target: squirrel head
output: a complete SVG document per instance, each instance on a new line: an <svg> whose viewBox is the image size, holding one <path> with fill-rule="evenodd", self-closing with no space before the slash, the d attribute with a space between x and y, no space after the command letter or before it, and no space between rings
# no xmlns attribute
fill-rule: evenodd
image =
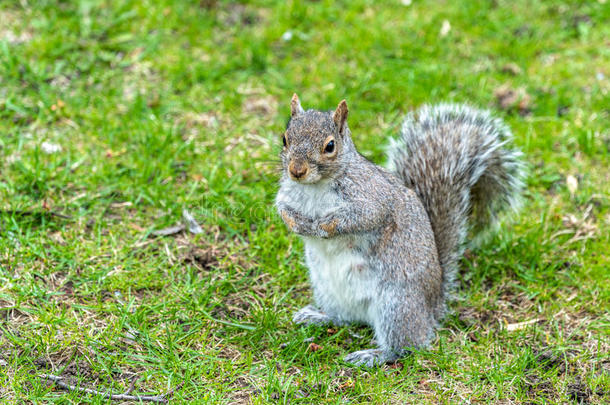
<svg viewBox="0 0 610 405"><path fill-rule="evenodd" d="M314 110L305 110L301 107L298 96L294 93L291 103L291 116L282 140L283 148L280 155L285 175L296 182L306 184L314 184L339 174L346 157L354 151L347 122L348 108L345 100L341 101L335 111L326 112Z"/></svg>

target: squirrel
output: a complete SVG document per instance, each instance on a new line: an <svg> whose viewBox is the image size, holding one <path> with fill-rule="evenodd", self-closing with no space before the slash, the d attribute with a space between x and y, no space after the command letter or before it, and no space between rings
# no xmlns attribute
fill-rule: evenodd
<svg viewBox="0 0 610 405"><path fill-rule="evenodd" d="M348 108L344 99L334 111L303 110L296 93L291 100L291 115L284 134L281 154L282 174L276 200L276 208L287 227L304 239L306 261L316 306L308 305L294 314L293 321L299 324L333 324L362 323L372 326L378 347L354 352L344 357L344 361L358 365L373 366L395 361L410 349L428 346L435 335L435 329L445 315L469 230L478 231L496 222L497 214L505 208L517 208L524 175L522 153L509 145L512 135L507 126L488 112L457 103L423 107L405 117L398 139L392 139L387 151L389 164L386 170L360 155L353 142L347 122Z"/></svg>

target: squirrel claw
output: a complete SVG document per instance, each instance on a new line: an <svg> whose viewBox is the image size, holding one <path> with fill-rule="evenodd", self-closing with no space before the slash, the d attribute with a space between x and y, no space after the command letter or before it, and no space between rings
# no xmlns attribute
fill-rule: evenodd
<svg viewBox="0 0 610 405"><path fill-rule="evenodd" d="M344 357L344 361L352 364L356 366L361 366L372 367L384 364L395 359L387 355L383 350L379 349L365 349L367 350L356 351L349 354Z"/></svg>
<svg viewBox="0 0 610 405"><path fill-rule="evenodd" d="M296 312L293 316L293 322L299 324L303 324L307 325L314 324L318 325L332 322L331 321L331 318L311 305L307 305L307 306L303 308Z"/></svg>

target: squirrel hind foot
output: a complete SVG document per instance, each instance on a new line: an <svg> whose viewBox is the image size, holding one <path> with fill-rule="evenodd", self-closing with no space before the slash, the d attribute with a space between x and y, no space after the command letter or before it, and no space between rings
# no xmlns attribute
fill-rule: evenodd
<svg viewBox="0 0 610 405"><path fill-rule="evenodd" d="M332 319L326 314L311 305L307 305L307 306L303 308L296 312L293 316L293 322L297 324L312 325L318 325L330 323L332 322Z"/></svg>
<svg viewBox="0 0 610 405"><path fill-rule="evenodd" d="M381 349L367 349L353 352L349 354L344 357L344 361L352 364L356 366L360 366L371 367L379 366L387 363L391 363L397 360L399 356L393 353L388 352Z"/></svg>

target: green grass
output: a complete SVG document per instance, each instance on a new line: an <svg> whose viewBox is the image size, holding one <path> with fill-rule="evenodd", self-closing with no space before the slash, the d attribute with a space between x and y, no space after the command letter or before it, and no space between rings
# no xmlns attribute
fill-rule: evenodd
<svg viewBox="0 0 610 405"><path fill-rule="evenodd" d="M122 393L136 375L135 393L161 393L184 383L172 396L175 403L410 403L433 402L531 403L610 402L610 49L610 8L606 1L414 1L408 7L397 1L256 1L240 3L209 0L24 1L4 0L0 6L0 401L11 403L104 403L102 398L63 391L39 378L44 373L61 375L82 386ZM331 109L346 97L355 141L362 154L381 164L387 138L396 133L403 114L423 103L442 101L466 102L495 110L511 127L530 169L523 211L464 259L454 309L430 348L404 357L397 366L374 369L351 368L340 359L351 350L370 347L371 331L363 327L296 327L290 314L311 300L300 240L285 229L272 207L279 169L277 156L292 94L297 91L305 108ZM205 233L152 237L151 232L177 223L186 207L203 226ZM501 106L497 101L512 88L518 99ZM439 35L444 19L450 23L450 32ZM567 186L570 175L578 181L572 193ZM49 143L62 149L47 154ZM310 351L310 341L322 347Z"/></svg>

